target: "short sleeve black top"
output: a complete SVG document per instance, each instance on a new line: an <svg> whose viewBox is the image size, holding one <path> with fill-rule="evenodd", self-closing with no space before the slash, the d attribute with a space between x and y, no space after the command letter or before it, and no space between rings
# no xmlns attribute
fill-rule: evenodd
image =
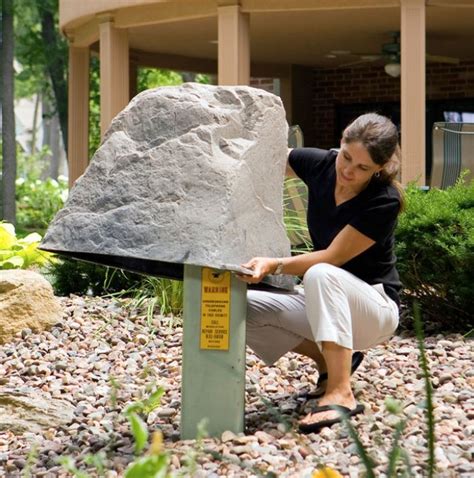
<svg viewBox="0 0 474 478"><path fill-rule="evenodd" d="M396 260L394 253L394 232L401 203L399 193L393 185L382 184L373 178L367 188L353 198L336 206L334 194L336 182L335 163L337 152L311 148L298 148L291 151L289 158L289 164L296 174L304 181L308 188L308 204L307 219L308 227L315 251L327 248L338 233L348 224L376 242L371 247L341 266L343 268L371 285L381 283L389 297L399 304L399 291L401 287L398 273L395 266Z"/></svg>

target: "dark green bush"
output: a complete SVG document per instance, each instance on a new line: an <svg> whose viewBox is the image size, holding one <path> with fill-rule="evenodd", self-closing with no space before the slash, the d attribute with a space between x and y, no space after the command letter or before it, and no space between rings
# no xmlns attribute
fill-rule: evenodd
<svg viewBox="0 0 474 478"><path fill-rule="evenodd" d="M474 299L473 289L474 283L474 181L467 185L461 181L456 185L445 190L433 189L425 192L413 186L409 187L406 192L407 208L400 216L396 234L396 252L398 260L398 268L404 288L403 296L407 303L411 303L414 297L420 303L424 318L436 323L444 330L469 330L473 323Z"/></svg>
<svg viewBox="0 0 474 478"><path fill-rule="evenodd" d="M144 280L143 276L133 273L94 264L65 258L56 261L49 266L47 272L56 295L65 296L72 294L83 295L87 294L94 295L102 295L129 290L137 287Z"/></svg>

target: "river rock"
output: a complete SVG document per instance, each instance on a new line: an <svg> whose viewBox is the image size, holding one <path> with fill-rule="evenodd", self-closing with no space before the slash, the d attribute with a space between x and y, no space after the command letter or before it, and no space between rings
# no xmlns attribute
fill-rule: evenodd
<svg viewBox="0 0 474 478"><path fill-rule="evenodd" d="M17 333L27 329L39 332L60 321L62 314L61 306L55 297L50 283L38 273L26 270L5 270L0 272L0 343L4 343L12 339Z"/></svg>
<svg viewBox="0 0 474 478"><path fill-rule="evenodd" d="M0 390L0 431L9 431L19 435L24 432L39 433L47 429L69 424L74 419L74 407L68 402L64 400L51 398L49 394L44 394L36 388L27 388L21 390L17 389L6 389Z"/></svg>
<svg viewBox="0 0 474 478"><path fill-rule="evenodd" d="M184 264L213 267L219 269L244 263L254 256L290 256L290 244L284 228L282 206L283 182L287 157L287 126L284 109L280 98L263 90L244 86L216 86L188 83L177 87L163 87L143 92L135 97L125 109L115 117L84 175L76 181L65 206L57 215L48 229L42 244L43 249L67 254L77 258L160 276L182 278ZM271 277L272 284L292 288L290 277Z"/></svg>

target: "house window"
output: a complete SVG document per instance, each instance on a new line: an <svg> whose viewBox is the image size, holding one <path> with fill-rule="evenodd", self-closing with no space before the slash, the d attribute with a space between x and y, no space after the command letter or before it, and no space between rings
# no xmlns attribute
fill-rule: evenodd
<svg viewBox="0 0 474 478"><path fill-rule="evenodd" d="M464 123L474 123L474 113L470 112L449 111L445 111L443 112L444 120L445 122Z"/></svg>

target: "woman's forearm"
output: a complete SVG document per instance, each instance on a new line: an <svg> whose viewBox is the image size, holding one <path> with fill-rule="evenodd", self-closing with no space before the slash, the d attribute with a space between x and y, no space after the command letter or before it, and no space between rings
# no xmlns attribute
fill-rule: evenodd
<svg viewBox="0 0 474 478"><path fill-rule="evenodd" d="M311 266L321 263L328 263L337 266L343 265L339 259L327 249L323 250L312 252L295 256L283 258L281 260L283 264L282 273L284 274L300 276L304 274Z"/></svg>

